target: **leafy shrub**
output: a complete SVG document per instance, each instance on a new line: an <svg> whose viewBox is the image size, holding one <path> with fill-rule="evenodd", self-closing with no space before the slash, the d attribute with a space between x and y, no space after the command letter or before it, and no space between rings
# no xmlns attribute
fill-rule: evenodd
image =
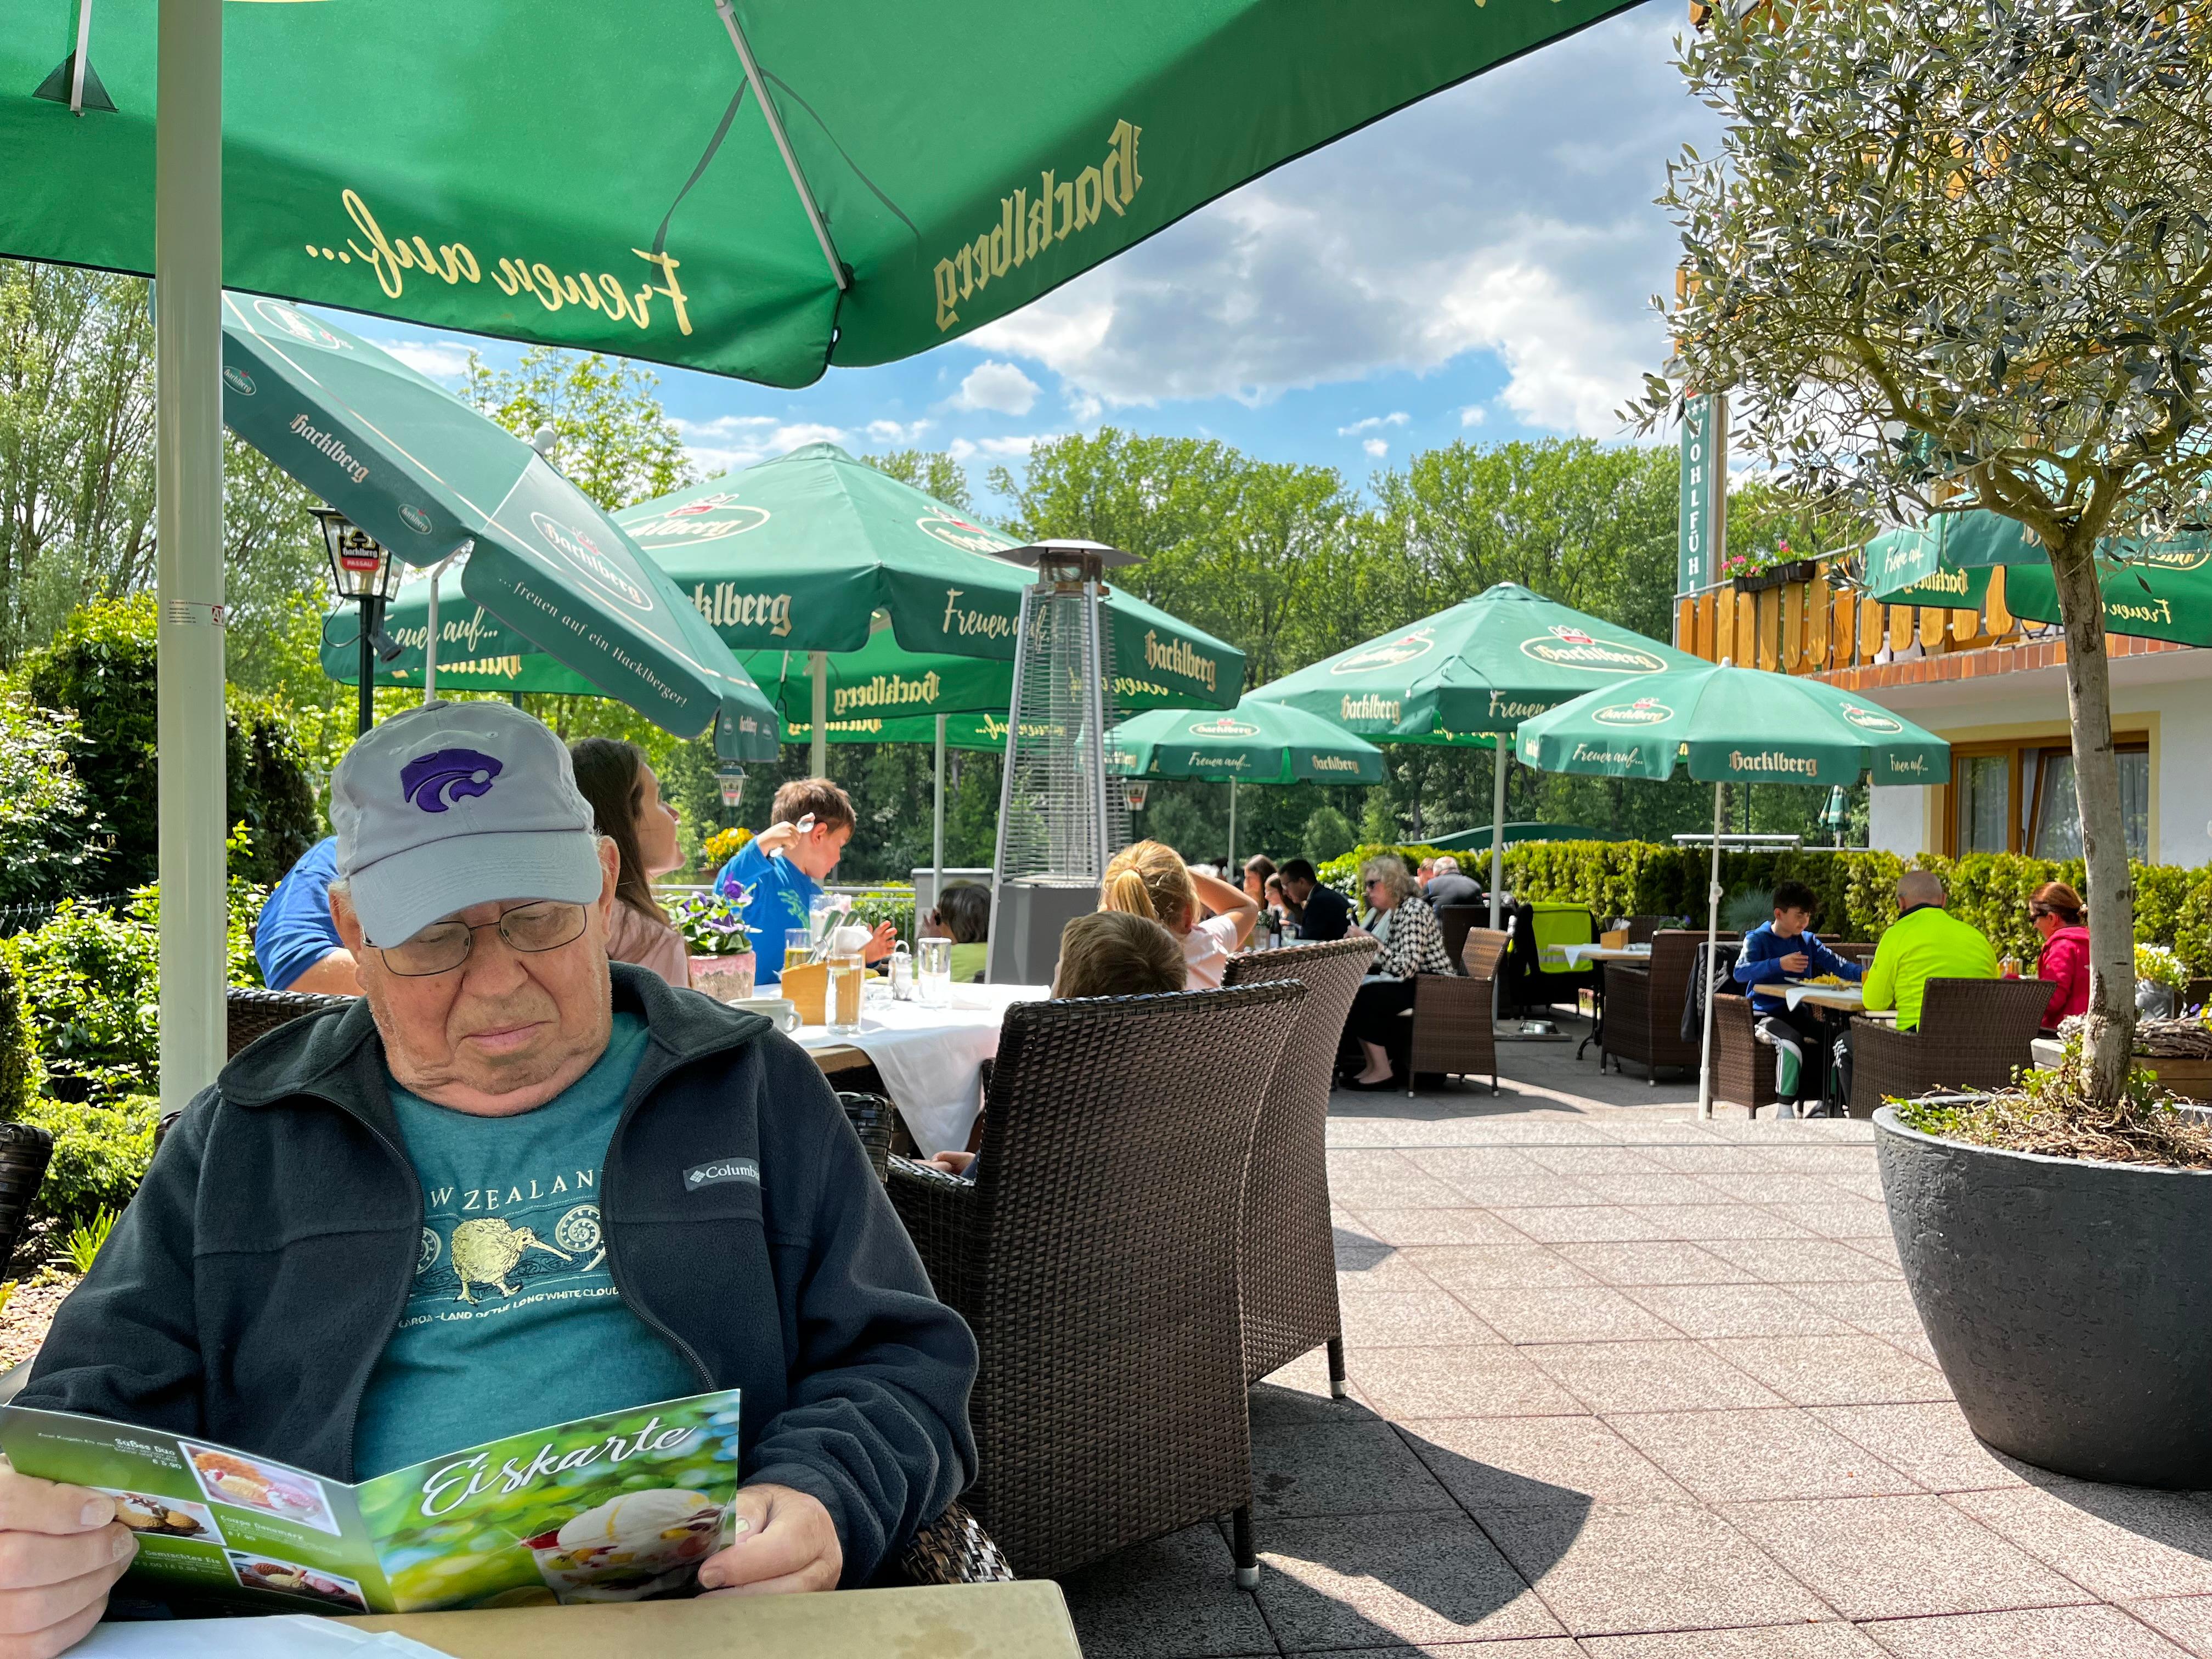
<svg viewBox="0 0 2212 1659"><path fill-rule="evenodd" d="M51 922L1 943L19 976L50 1093L64 1101L106 1103L152 1088L158 1066L158 933L155 927L136 910L120 916L65 902Z"/></svg>
<svg viewBox="0 0 2212 1659"><path fill-rule="evenodd" d="M38 706L19 691L0 692L0 906L44 903L96 890L109 851L99 817L75 766L86 742L75 714Z"/></svg>
<svg viewBox="0 0 2212 1659"><path fill-rule="evenodd" d="M131 1200L152 1160L159 1100L149 1095L127 1095L108 1105L34 1099L23 1113L23 1121L46 1129L54 1139L53 1158L29 1215L64 1227L92 1218L104 1209L118 1210Z"/></svg>
<svg viewBox="0 0 2212 1659"><path fill-rule="evenodd" d="M1358 891L1358 871L1369 858L1392 854L1402 860L1409 871L1416 870L1421 862L1438 856L1437 848L1425 844L1404 845L1364 842L1317 867L1317 873L1322 884L1333 887L1352 898L1357 909L1364 896Z"/></svg>
<svg viewBox="0 0 2212 1659"><path fill-rule="evenodd" d="M91 1217L70 1225L61 1237L61 1254L55 1260L55 1265L67 1264L81 1275L88 1273L119 1218L119 1210L104 1207Z"/></svg>
<svg viewBox="0 0 2212 1659"><path fill-rule="evenodd" d="M886 921L892 923L898 937L912 941L916 938L916 902L911 885L902 884L857 900L852 915L854 922L873 928Z"/></svg>
<svg viewBox="0 0 2212 1659"><path fill-rule="evenodd" d="M0 948L0 1121L17 1119L41 1081L37 1048L21 976L11 956Z"/></svg>
<svg viewBox="0 0 2212 1659"><path fill-rule="evenodd" d="M1301 833L1301 844L1305 856L1319 866L1343 857L1356 846L1358 837L1353 824L1343 812L1334 806L1323 805L1307 817Z"/></svg>

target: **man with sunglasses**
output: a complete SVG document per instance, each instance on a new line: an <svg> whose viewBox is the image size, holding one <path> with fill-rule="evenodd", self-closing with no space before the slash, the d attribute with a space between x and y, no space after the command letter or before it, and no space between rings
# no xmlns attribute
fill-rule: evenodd
<svg viewBox="0 0 2212 1659"><path fill-rule="evenodd" d="M743 1389L738 1541L702 1564L703 1589L780 1592L867 1582L973 1477L975 1457L965 1413L977 1352L965 1324L940 1304L827 1084L805 1055L767 1022L606 957L619 857L574 785L568 750L544 725L503 703L433 704L398 715L358 741L332 777L335 927L356 961L362 1001L285 1026L238 1056L178 1120L92 1271L61 1311L17 1403L197 1433L349 1481L544 1425L713 1389ZM131 1550L107 1498L0 1469L0 1607L33 1602L51 1652L88 1629ZM458 1274L453 1236L467 1225L472 1247L491 1228L513 1263L493 1282Z"/></svg>

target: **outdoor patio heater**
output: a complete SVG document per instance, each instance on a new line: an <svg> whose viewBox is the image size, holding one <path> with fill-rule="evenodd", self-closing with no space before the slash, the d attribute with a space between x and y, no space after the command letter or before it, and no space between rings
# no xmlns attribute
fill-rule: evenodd
<svg viewBox="0 0 2212 1659"><path fill-rule="evenodd" d="M1116 720L1109 633L1103 609L1105 569L1136 562L1135 556L1098 544L1062 539L1008 550L996 556L1036 568L1036 578L1023 592L1015 651L1009 724L997 830L987 978L994 983L1046 984L1052 979L1065 923L1095 908L1106 862L1130 837L1123 780L1108 775L1107 750Z"/></svg>

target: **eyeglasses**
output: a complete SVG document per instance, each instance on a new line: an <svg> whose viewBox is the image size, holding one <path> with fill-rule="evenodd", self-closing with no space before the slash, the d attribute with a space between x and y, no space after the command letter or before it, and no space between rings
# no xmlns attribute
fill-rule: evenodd
<svg viewBox="0 0 2212 1659"><path fill-rule="evenodd" d="M2042 918L2050 916L2054 914L2048 907L2038 904L2031 904L2031 918Z"/></svg>
<svg viewBox="0 0 2212 1659"><path fill-rule="evenodd" d="M431 976L459 969L471 954L476 932L495 927L510 948L520 953L537 954L561 948L583 935L587 912L583 905L546 901L518 906L503 912L494 922L471 925L456 921L434 923L398 945L377 948L386 969L400 976Z"/></svg>

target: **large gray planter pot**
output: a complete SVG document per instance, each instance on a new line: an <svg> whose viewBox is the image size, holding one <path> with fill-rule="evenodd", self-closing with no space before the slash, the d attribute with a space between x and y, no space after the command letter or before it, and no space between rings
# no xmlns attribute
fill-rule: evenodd
<svg viewBox="0 0 2212 1659"><path fill-rule="evenodd" d="M1887 1106L1875 1114L1879 1164L1890 1220L1910 1290L1938 1360L1974 1433L1995 1449L2047 1470L2087 1480L2184 1489L2212 1487L2212 1173L2081 1161L1996 1150L1932 1138L1903 1127Z"/></svg>

